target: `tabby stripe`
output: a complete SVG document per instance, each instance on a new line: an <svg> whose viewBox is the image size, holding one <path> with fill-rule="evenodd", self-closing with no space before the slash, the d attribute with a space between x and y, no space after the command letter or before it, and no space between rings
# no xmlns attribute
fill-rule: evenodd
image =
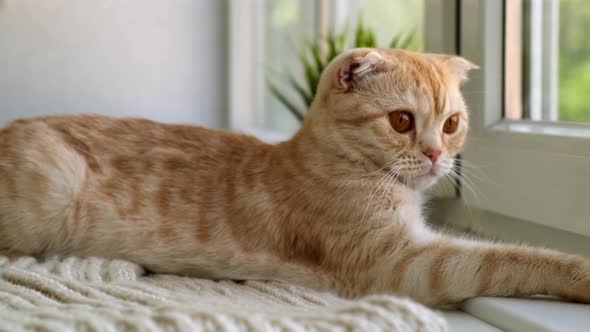
<svg viewBox="0 0 590 332"><path fill-rule="evenodd" d="M434 245L429 245L417 249L413 249L407 254L400 259L394 266L392 270L392 280L391 284L394 291L400 290L401 283L403 278L403 274L408 266L416 258L421 255L425 252L433 249Z"/></svg>
<svg viewBox="0 0 590 332"><path fill-rule="evenodd" d="M336 122L341 124L354 125L358 125L369 122L377 120L383 118L386 114L382 112L378 112L380 113L375 113L351 119L337 119Z"/></svg>
<svg viewBox="0 0 590 332"><path fill-rule="evenodd" d="M444 275L445 270L445 266L448 262L449 258L459 253L459 249L452 247L447 247L442 250L433 260L430 270L430 276L429 287L431 291L431 296L439 301L444 303L449 301L449 296L446 292L445 278Z"/></svg>
<svg viewBox="0 0 590 332"><path fill-rule="evenodd" d="M486 295L490 290L492 283L492 279L494 274L498 268L498 264L499 254L496 250L492 249L482 258L477 274L479 278L479 285L476 292L476 295Z"/></svg>

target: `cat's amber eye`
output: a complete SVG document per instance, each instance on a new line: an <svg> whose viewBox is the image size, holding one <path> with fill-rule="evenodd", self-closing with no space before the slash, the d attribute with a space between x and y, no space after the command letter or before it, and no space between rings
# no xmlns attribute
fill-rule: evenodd
<svg viewBox="0 0 590 332"><path fill-rule="evenodd" d="M459 117L457 114L453 114L455 115L450 116L445 122L443 126L443 132L447 134L451 134L455 132L457 130L459 122Z"/></svg>
<svg viewBox="0 0 590 332"><path fill-rule="evenodd" d="M408 111L394 111L389 114L390 123L393 129L399 133L406 133L414 129L414 118L412 114Z"/></svg>

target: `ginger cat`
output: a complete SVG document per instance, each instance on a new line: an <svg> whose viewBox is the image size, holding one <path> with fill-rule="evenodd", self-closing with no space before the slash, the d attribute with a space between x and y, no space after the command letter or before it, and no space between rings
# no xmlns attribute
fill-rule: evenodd
<svg viewBox="0 0 590 332"><path fill-rule="evenodd" d="M285 142L272 146L249 136L195 126L162 124L142 119L116 119L97 115L53 116L17 120L0 132L0 249L7 255L34 255L51 253L118 258L133 261L152 271L219 279L254 279L277 280L336 292L347 297L384 292L408 296L427 304L446 304L481 295L496 296L547 294L590 303L590 260L556 251L459 239L433 232L423 224L421 192L451 170L454 156L461 150L468 130L468 114L459 88L468 70L476 67L461 57L418 53L393 49L355 49L338 56L322 74L317 96L296 136Z"/></svg>

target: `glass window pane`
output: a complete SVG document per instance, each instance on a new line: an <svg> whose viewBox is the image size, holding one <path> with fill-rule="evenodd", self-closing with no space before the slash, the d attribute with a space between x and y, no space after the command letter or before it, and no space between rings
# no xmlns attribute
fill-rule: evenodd
<svg viewBox="0 0 590 332"><path fill-rule="evenodd" d="M582 0L513 0L505 2L505 10L505 117L509 119L521 119L549 121L590 122L590 44L586 35L590 28L590 1Z"/></svg>
<svg viewBox="0 0 590 332"><path fill-rule="evenodd" d="M587 35L590 30L590 2L586 0L561 0L559 4L559 114L559 120L582 122L590 122L590 40Z"/></svg>
<svg viewBox="0 0 590 332"><path fill-rule="evenodd" d="M424 0L415 0L411 1L403 0L340 0L334 2L338 5L334 8L333 19L340 26L347 24L353 26L360 20L375 31L377 38L377 43L379 47L387 47L393 38L399 35L413 34L414 38L414 42L410 47L416 50L422 50L423 46L424 4Z"/></svg>
<svg viewBox="0 0 590 332"><path fill-rule="evenodd" d="M315 32L314 21L314 0L266 0L265 5L265 22L264 29L265 33L263 51L260 65L265 77L264 84L268 85L267 79L277 86L296 107L303 109L304 106L287 82L287 75L292 73L298 80L302 79L299 73L303 70L299 58L300 48L306 38L310 38ZM265 86L263 90L261 110L258 115L258 123L264 128L281 131L293 131L299 125L297 120L281 102L271 94L269 88Z"/></svg>

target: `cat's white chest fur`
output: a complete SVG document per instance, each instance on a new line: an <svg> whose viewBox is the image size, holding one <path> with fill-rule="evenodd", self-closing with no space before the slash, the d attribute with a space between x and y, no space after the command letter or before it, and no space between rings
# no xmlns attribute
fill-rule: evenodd
<svg viewBox="0 0 590 332"><path fill-rule="evenodd" d="M388 208L380 212L381 216L400 226L408 230L410 236L419 242L427 242L438 236L430 230L424 223L423 210L423 197L421 193L403 186L397 186L391 196L391 203Z"/></svg>
<svg viewBox="0 0 590 332"><path fill-rule="evenodd" d="M405 223L422 222L422 209L423 199L421 194L404 186L398 186L395 190L393 197L392 212L395 218L398 222Z"/></svg>

